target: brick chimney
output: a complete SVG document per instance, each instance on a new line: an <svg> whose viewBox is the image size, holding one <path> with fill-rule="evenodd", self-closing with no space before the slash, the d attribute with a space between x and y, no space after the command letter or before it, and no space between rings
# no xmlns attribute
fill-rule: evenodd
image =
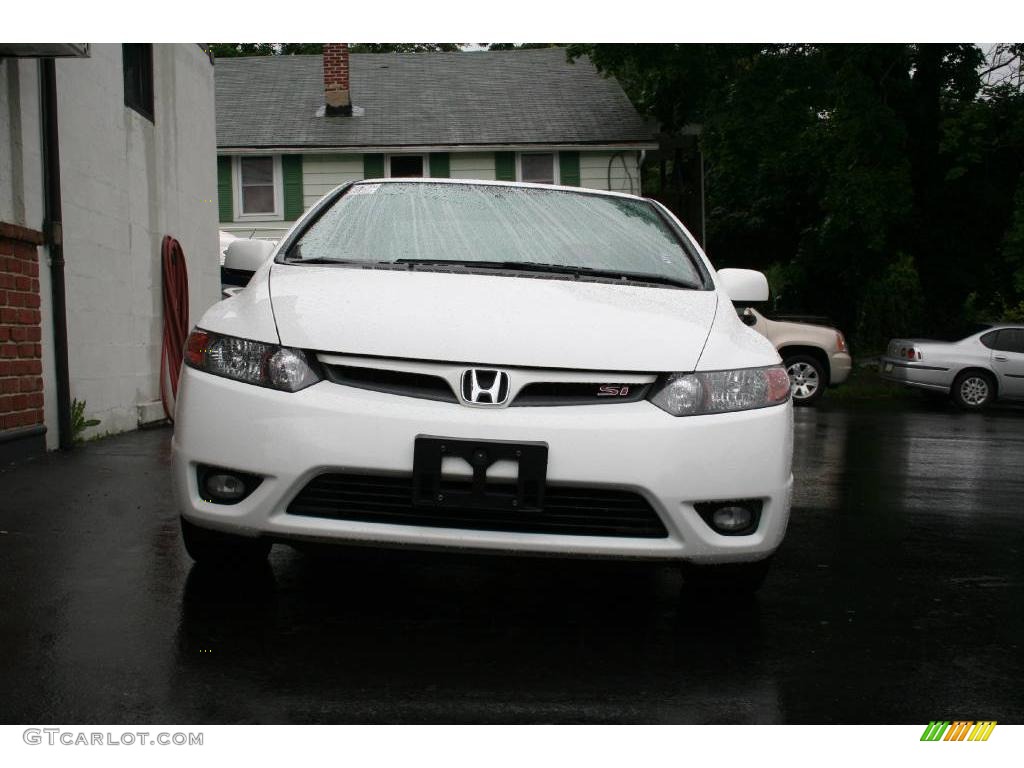
<svg viewBox="0 0 1024 768"><path fill-rule="evenodd" d="M348 44L334 43L324 43L323 48L323 66L326 115L352 115L352 110L349 81L349 55Z"/></svg>

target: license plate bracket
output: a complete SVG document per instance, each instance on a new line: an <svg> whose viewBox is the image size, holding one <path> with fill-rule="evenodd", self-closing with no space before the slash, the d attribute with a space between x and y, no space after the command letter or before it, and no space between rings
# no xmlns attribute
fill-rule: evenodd
<svg viewBox="0 0 1024 768"><path fill-rule="evenodd" d="M414 445L413 505L425 507L462 507L466 508L537 511L543 508L548 452L548 445L543 442L521 442L490 440L477 440L418 435ZM453 482L442 478L442 466L445 457L457 457L466 461L474 471L470 482ZM517 477L514 484L488 482L487 471L494 463L503 460L517 463Z"/></svg>

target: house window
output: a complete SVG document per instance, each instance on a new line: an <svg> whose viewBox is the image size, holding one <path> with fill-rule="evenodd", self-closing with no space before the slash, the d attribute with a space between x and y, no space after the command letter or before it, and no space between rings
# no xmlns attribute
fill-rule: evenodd
<svg viewBox="0 0 1024 768"><path fill-rule="evenodd" d="M235 213L237 219L253 218L264 219L282 219L282 177L280 156L241 156L235 158Z"/></svg>
<svg viewBox="0 0 1024 768"><path fill-rule="evenodd" d="M519 180L525 182L551 184L558 183L555 158L555 153L520 153L518 157L519 161Z"/></svg>
<svg viewBox="0 0 1024 768"><path fill-rule="evenodd" d="M394 178L421 178L429 176L428 166L424 155L388 155L388 161L387 176Z"/></svg>
<svg viewBox="0 0 1024 768"><path fill-rule="evenodd" d="M153 84L153 60L151 44L123 44L122 48L123 58L124 104L133 109L152 121L154 113Z"/></svg>

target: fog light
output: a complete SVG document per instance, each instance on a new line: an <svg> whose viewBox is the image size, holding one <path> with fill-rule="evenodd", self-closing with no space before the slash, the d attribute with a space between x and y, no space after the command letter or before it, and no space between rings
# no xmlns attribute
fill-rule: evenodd
<svg viewBox="0 0 1024 768"><path fill-rule="evenodd" d="M262 481L262 477L219 467L206 466L200 465L197 469L197 477L200 495L207 502L223 504L235 504L248 496Z"/></svg>
<svg viewBox="0 0 1024 768"><path fill-rule="evenodd" d="M733 533L749 527L753 517L752 511L744 507L736 506L727 506L716 509L712 515L712 526L723 532Z"/></svg>
<svg viewBox="0 0 1024 768"><path fill-rule="evenodd" d="M228 500L232 501L240 499L244 496L246 487L244 482L241 478L227 474L212 474L207 477L205 485L208 492L212 497L218 500Z"/></svg>
<svg viewBox="0 0 1024 768"><path fill-rule="evenodd" d="M759 499L747 499L716 502L701 502L694 505L695 509L707 525L719 535L734 536L748 535L754 533L758 528L763 502Z"/></svg>

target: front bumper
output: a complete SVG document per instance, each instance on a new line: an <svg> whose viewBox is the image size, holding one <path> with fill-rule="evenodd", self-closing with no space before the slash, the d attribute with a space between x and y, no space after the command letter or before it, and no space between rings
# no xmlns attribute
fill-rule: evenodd
<svg viewBox="0 0 1024 768"><path fill-rule="evenodd" d="M531 553L686 560L703 564L763 560L779 546L787 527L791 492L792 412L791 404L738 413L674 418L645 401L610 405L483 409L381 393L322 382L297 393L278 392L220 378L185 367L179 387L173 449L174 488L181 514L197 525L239 534L283 539ZM549 445L547 476L548 484L597 486L635 491L645 497L663 521L669 536L659 539L504 532L360 522L290 515L286 507L314 476L327 472L412 473L414 438L422 434L484 440L543 441ZM696 513L694 502L761 498L763 505L758 530L743 537L716 534ZM231 506L201 500L195 475L198 464L208 464L264 476L264 480L249 497Z"/></svg>

